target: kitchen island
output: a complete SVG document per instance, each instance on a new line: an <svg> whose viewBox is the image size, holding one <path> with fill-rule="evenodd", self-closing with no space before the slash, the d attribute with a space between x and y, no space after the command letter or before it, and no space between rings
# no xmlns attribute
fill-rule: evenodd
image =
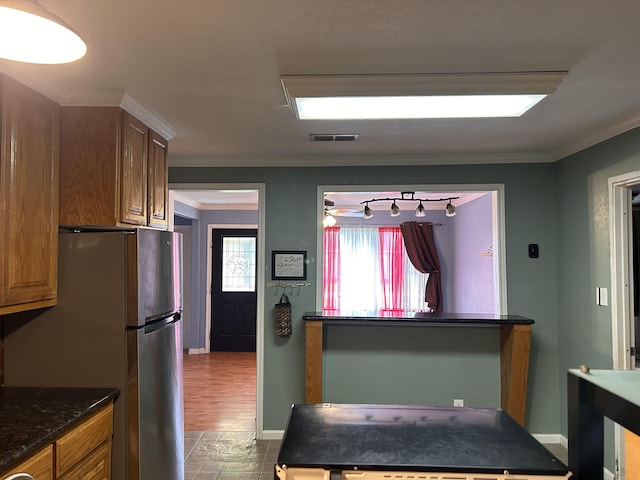
<svg viewBox="0 0 640 480"><path fill-rule="evenodd" d="M113 404L119 393L118 389L108 388L56 388L0 387L0 478L24 461L64 437L67 433L80 425L86 420ZM105 423L111 417L105 417ZM63 459L56 459L57 463Z"/></svg>
<svg viewBox="0 0 640 480"><path fill-rule="evenodd" d="M309 312L302 315L306 325L306 403L322 403L323 329L333 326L356 326L363 327L388 326L413 327L457 327L500 328L500 406L504 410L522 426L525 422L529 356L532 319L516 315L472 314L456 313L390 312L367 314L351 314L326 312Z"/></svg>

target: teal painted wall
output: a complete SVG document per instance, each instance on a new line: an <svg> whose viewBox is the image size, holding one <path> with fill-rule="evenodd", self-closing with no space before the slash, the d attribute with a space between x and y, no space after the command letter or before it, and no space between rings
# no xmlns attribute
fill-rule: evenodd
<svg viewBox="0 0 640 480"><path fill-rule="evenodd" d="M557 274L558 282L558 336L560 347L559 352L560 401L566 403L566 373L569 368L576 368L583 364L588 365L592 368L613 368L611 308L595 305L595 287L611 288L609 228L609 205L608 178L640 170L640 129L636 129L557 162L557 206L558 256ZM610 421L607 425L609 433L606 448L607 467L612 471L613 459L613 435ZM561 403L561 433L567 435L566 407Z"/></svg>
<svg viewBox="0 0 640 480"><path fill-rule="evenodd" d="M265 295L264 394L264 430L283 430L292 404L304 402L304 366L305 354L303 313L315 310L316 246L318 226L314 215L318 185L505 184L506 256L509 312L535 319L532 336L527 428L533 433L557 433L560 429L560 406L556 303L556 270L555 167L551 164L512 164L449 166L290 168L170 168L169 183L265 183L265 229L266 255L277 249L307 250L308 254L308 278L314 284L312 288L302 288L299 295L292 296L293 334L287 338L277 337L272 326L273 308L278 299L268 290ZM487 351L498 347L497 336L471 329L459 331L460 338L431 329L412 329L412 345L407 345L404 332L389 336L385 352L375 353L378 332L360 329L344 329L329 345L325 360L328 367L362 360L362 368L386 355L386 372L394 372L400 384L391 401L399 403L420 403L427 397L416 395L411 363L416 351L434 349L434 337L441 349L439 358L434 360L425 389L446 388L451 377L480 372L479 390L470 403L488 402L496 398L497 360ZM325 392L340 392L341 398L380 398L375 375L365 382L330 374L325 377ZM465 366L447 361L448 352L458 352L467 344L472 353L466 357ZM528 243L540 244L540 258L534 260L527 258ZM370 351L354 354L345 345L371 345ZM429 397L440 403L439 399L452 398L458 393L445 391L442 397Z"/></svg>

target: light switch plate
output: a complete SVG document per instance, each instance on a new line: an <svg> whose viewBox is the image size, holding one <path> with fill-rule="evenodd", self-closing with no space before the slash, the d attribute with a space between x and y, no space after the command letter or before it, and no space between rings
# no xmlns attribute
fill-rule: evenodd
<svg viewBox="0 0 640 480"><path fill-rule="evenodd" d="M596 287L596 305L601 306L608 306L608 289L605 287Z"/></svg>
<svg viewBox="0 0 640 480"><path fill-rule="evenodd" d="M608 289L604 287L600 287L600 305L603 306L608 306Z"/></svg>

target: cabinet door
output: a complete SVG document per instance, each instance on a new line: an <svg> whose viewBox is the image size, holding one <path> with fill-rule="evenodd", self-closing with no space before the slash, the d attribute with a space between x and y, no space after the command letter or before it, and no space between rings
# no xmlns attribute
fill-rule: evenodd
<svg viewBox="0 0 640 480"><path fill-rule="evenodd" d="M8 472L3 472L0 478L4 478L19 473L28 473L36 480L53 480L53 449L51 445L49 445Z"/></svg>
<svg viewBox="0 0 640 480"><path fill-rule="evenodd" d="M86 457L81 460L68 472L58 478L58 480L111 480L111 442L107 441L98 447Z"/></svg>
<svg viewBox="0 0 640 480"><path fill-rule="evenodd" d="M122 121L122 151L120 175L120 221L127 224L142 225L147 225L147 178L148 138L149 132L147 126L126 112L123 112Z"/></svg>
<svg viewBox="0 0 640 480"><path fill-rule="evenodd" d="M148 205L149 213L148 226L167 229L168 176L168 166L167 141L159 135L150 130L149 145L149 156L148 160L149 164L148 175Z"/></svg>
<svg viewBox="0 0 640 480"><path fill-rule="evenodd" d="M0 82L2 86L2 113L0 146L0 246L0 313L54 305L57 289L58 171L59 165L59 108L55 103L5 76Z"/></svg>

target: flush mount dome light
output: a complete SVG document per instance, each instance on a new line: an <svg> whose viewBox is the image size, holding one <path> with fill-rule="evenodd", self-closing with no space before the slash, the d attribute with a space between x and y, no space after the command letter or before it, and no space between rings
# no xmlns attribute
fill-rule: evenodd
<svg viewBox="0 0 640 480"><path fill-rule="evenodd" d="M462 118L511 117L521 116L558 87L568 72L520 72L512 73L426 74L398 75L306 75L282 76L281 80L290 106L298 118L304 120Z"/></svg>
<svg viewBox="0 0 640 480"><path fill-rule="evenodd" d="M0 58L28 63L49 64L57 64L73 62L83 57L87 49L83 40L64 22L33 0L0 0Z"/></svg>

